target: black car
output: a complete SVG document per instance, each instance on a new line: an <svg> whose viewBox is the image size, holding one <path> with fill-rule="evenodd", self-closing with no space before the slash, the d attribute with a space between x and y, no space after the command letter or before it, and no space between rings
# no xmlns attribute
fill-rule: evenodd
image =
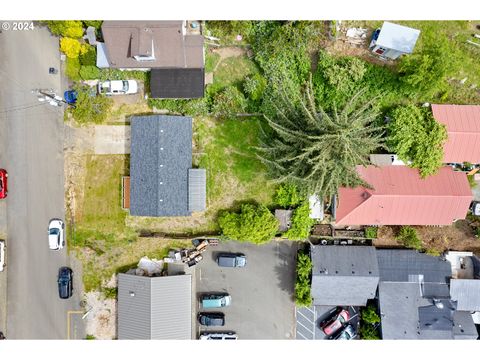
<svg viewBox="0 0 480 360"><path fill-rule="evenodd" d="M213 312L211 313L200 313L198 317L198 319L201 325L208 326L224 326L225 322L225 317L223 313L218 313Z"/></svg>
<svg viewBox="0 0 480 360"><path fill-rule="evenodd" d="M73 292L73 272L70 268L66 267L62 267L59 269L58 278L58 285L59 297L62 299L67 299L71 297Z"/></svg>

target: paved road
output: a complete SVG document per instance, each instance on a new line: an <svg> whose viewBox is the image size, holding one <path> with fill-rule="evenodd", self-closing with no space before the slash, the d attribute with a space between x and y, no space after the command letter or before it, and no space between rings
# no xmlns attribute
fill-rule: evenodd
<svg viewBox="0 0 480 360"><path fill-rule="evenodd" d="M61 91L61 76L48 74L48 67L60 67L58 40L50 35L46 29L36 29L32 31L3 31L0 36L0 164L9 171L9 191L6 203L7 225L7 312L6 335L8 339L67 339L67 317L72 316L74 335L80 338L84 336L77 314L68 312L80 310L78 292L69 300L59 300L56 281L58 268L71 262L65 249L58 252L49 251L47 243L47 228L49 219L55 217L64 218L64 173L63 150L64 127L62 110L47 104L41 104L30 91L35 88L51 88ZM0 319L0 324L4 323L4 319Z"/></svg>

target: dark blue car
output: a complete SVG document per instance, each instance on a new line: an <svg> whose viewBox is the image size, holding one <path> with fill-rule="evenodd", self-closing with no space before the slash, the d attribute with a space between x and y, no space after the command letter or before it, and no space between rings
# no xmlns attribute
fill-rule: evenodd
<svg viewBox="0 0 480 360"><path fill-rule="evenodd" d="M59 297L62 299L67 299L71 297L73 292L73 271L68 267L62 267L59 269L58 280L58 285Z"/></svg>

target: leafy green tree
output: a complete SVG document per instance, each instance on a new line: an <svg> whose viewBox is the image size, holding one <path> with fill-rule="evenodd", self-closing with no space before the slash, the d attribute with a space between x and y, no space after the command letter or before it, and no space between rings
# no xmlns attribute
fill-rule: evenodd
<svg viewBox="0 0 480 360"><path fill-rule="evenodd" d="M320 105L316 104L313 95L311 80L307 85L304 92L295 94L293 99L282 92L275 105L277 111L275 117L265 116L269 127L265 130L262 142L258 149L258 156L266 165L272 178L279 182L291 182L299 185L300 189L308 193L315 193L324 196L330 196L336 193L339 187L348 186L365 185L358 175L355 169L357 165L367 165L369 161L369 155L374 151L382 147L382 136L383 128L373 125L379 114L378 109L372 106L374 100L364 103L358 101L362 93L357 93L342 109L326 112ZM288 83L288 79L284 79L284 83Z"/></svg>
<svg viewBox="0 0 480 360"><path fill-rule="evenodd" d="M380 317L377 313L375 308L372 304L361 310L361 320L366 323L369 324L375 324L380 323Z"/></svg>
<svg viewBox="0 0 480 360"><path fill-rule="evenodd" d="M277 188L274 200L275 203L284 208L293 208L299 205L302 201L302 197L296 185L291 183L285 183L287 184L282 184Z"/></svg>
<svg viewBox="0 0 480 360"><path fill-rule="evenodd" d="M218 221L223 234L227 237L239 241L246 242L250 242L258 244L264 243L269 241L274 237L277 232L279 224L277 220L267 207L261 205L243 204L241 207L240 213L230 212L225 212L220 215Z"/></svg>
<svg viewBox="0 0 480 360"><path fill-rule="evenodd" d="M391 113L391 121L388 126L388 132L387 145L405 162L411 161L411 166L419 169L422 177L424 177L435 174L442 165L443 157L443 144L447 138L447 134L445 126L437 122L433 117L429 108L415 106L411 105L400 106L394 109Z"/></svg>
<svg viewBox="0 0 480 360"><path fill-rule="evenodd" d="M402 226L399 231L396 237L397 241L401 242L404 245L409 248L414 248L412 249L420 250L422 247L422 242L420 238L418 236L416 229L412 227L408 226Z"/></svg>
<svg viewBox="0 0 480 360"><path fill-rule="evenodd" d="M421 42L413 54L403 57L400 63L399 70L401 77L401 81L405 86L410 88L412 94L420 95L424 98L429 98L440 92L445 91L447 84L448 77L455 73L459 66L458 58L461 58L459 51L455 46L452 46L452 41L444 34L430 30L428 31L423 31L421 37Z"/></svg>
<svg viewBox="0 0 480 360"><path fill-rule="evenodd" d="M82 37L84 32L83 27L82 21L72 20L66 21L43 21L48 27L50 31L53 35L72 38L77 39Z"/></svg>
<svg viewBox="0 0 480 360"><path fill-rule="evenodd" d="M86 66L96 66L96 51L95 47L85 44L84 47L84 51L80 53L79 58L81 65Z"/></svg>
<svg viewBox="0 0 480 360"><path fill-rule="evenodd" d="M77 88L77 100L75 104L75 108L72 109L72 114L75 120L80 124L91 123L99 124L105 120L113 103L111 98L104 96L96 96L92 94L89 88Z"/></svg>
<svg viewBox="0 0 480 360"><path fill-rule="evenodd" d="M310 217L310 210L308 202L304 202L300 207L296 208L293 212L290 229L285 233L286 237L291 240L303 240L307 239L310 234L311 228L315 224L315 220Z"/></svg>
<svg viewBox="0 0 480 360"><path fill-rule="evenodd" d="M365 323L360 326L360 327L359 331L361 339L366 340L380 340L380 336L379 332L378 327L372 324Z"/></svg>

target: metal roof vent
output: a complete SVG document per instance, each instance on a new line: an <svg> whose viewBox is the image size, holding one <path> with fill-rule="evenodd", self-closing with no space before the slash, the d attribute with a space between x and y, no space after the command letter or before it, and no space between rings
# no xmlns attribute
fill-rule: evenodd
<svg viewBox="0 0 480 360"><path fill-rule="evenodd" d="M132 298L133 297L135 296L135 292L134 291L130 291L129 294Z"/></svg>

